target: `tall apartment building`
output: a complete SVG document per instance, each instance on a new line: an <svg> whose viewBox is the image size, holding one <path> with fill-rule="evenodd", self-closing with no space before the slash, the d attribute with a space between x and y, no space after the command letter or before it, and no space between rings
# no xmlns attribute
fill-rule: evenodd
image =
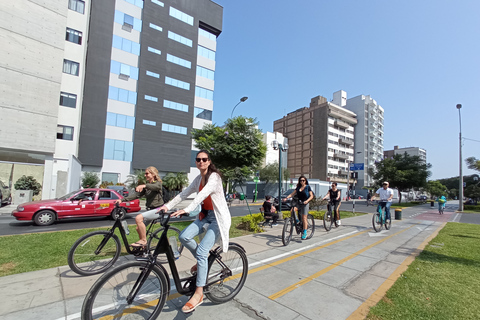
<svg viewBox="0 0 480 320"><path fill-rule="evenodd" d="M364 170L358 171L357 190L361 190L362 186L370 186L374 183L368 172L369 169L375 167L375 161L379 161L383 159L384 125L384 109L373 99L369 96L361 95L348 99L345 91L339 91L334 93L333 98L333 103L352 111L357 115L358 123L355 128L355 133L354 163L364 163ZM363 193L361 191L356 193Z"/></svg>
<svg viewBox="0 0 480 320"><path fill-rule="evenodd" d="M216 45L216 37L221 33L223 8L210 0L189 1L185 0L106 0L102 1L56 0L40 5L36 1L20 0L14 5L8 2L0 4L0 10L7 13L0 36L13 39L15 55L2 52L3 79L14 79L11 83L3 83L5 95L1 98L1 127L10 129L0 136L0 162L15 164L31 163L44 164L43 198L53 197L78 187L81 170L98 172L103 181L124 182L134 169L143 169L153 164L163 173L196 170L193 160L194 151L190 134L192 128L200 128L212 120ZM35 31L29 30L26 21L35 23ZM13 158L14 151L22 156Z"/></svg>
<svg viewBox="0 0 480 320"><path fill-rule="evenodd" d="M426 150L418 147L411 147L399 148L398 146L394 146L394 150L385 150L384 153L384 157L387 158L393 157L394 155L398 154L402 155L406 153L410 156L416 156L420 157L420 159L426 163Z"/></svg>
<svg viewBox="0 0 480 320"><path fill-rule="evenodd" d="M302 108L288 114L281 119L274 121L274 131L282 133L289 141L288 160L288 168L293 179L303 174L308 178L318 179L328 181L347 182L348 164L353 161L354 139L354 128L357 122L355 113L328 101L323 96L318 96L311 99L310 106Z"/></svg>

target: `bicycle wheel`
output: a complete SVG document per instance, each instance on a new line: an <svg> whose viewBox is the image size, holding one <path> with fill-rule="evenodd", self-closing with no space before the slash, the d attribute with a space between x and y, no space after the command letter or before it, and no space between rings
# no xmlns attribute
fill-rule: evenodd
<svg viewBox="0 0 480 320"><path fill-rule="evenodd" d="M156 319L160 313L164 305L169 293L168 281L165 275L165 271L158 266L154 266L149 275L141 281L140 276L145 277L147 262L133 261L119 266L109 271L97 280L87 294L82 307L81 316L81 320L102 319ZM130 303L127 299L139 281L136 295Z"/></svg>
<svg viewBox="0 0 480 320"><path fill-rule="evenodd" d="M333 218L330 211L326 211L323 217L323 223L324 227L327 232L331 230L332 226Z"/></svg>
<svg viewBox="0 0 480 320"><path fill-rule="evenodd" d="M390 230L391 226L391 217L385 220L385 228L386 230Z"/></svg>
<svg viewBox="0 0 480 320"><path fill-rule="evenodd" d="M147 242L147 248L149 252L153 253L163 232L164 228L162 227L153 232L151 236L149 238ZM177 240L177 245L178 251L181 255L184 247L182 243L180 242L179 237L181 232L178 228L170 226L167 235L168 238L172 237L170 236L175 236ZM162 263L163 263L168 261L166 257L166 255L159 255L156 260Z"/></svg>
<svg viewBox="0 0 480 320"><path fill-rule="evenodd" d="M313 216L310 214L308 214L307 217L307 235L306 239L310 239L314 235L315 229L315 222Z"/></svg>
<svg viewBox="0 0 480 320"><path fill-rule="evenodd" d="M285 247L286 246L291 242L293 230L293 225L292 218L289 218L285 220L283 229L282 234L282 241Z"/></svg>
<svg viewBox="0 0 480 320"><path fill-rule="evenodd" d="M221 253L219 257L215 259L209 269L207 283L205 290L206 297L213 303L217 304L229 301L237 295L245 283L248 272L248 262L246 254L239 246L229 244L228 252L224 253Z"/></svg>
<svg viewBox="0 0 480 320"><path fill-rule="evenodd" d="M381 220L380 218L380 214L381 213L377 212L372 216L372 224L375 231L378 232L381 230L383 225Z"/></svg>
<svg viewBox="0 0 480 320"><path fill-rule="evenodd" d="M76 241L71 248L68 254L68 265L70 266L71 270L80 275L92 275L104 272L114 264L120 255L121 249L120 239L114 234L110 236L109 231L94 231L83 236Z"/></svg>

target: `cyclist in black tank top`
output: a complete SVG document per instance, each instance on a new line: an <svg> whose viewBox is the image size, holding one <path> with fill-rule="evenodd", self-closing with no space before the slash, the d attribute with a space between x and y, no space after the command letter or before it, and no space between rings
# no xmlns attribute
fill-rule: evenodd
<svg viewBox="0 0 480 320"><path fill-rule="evenodd" d="M307 217L309 209L308 203L314 198L314 194L309 185L306 177L302 175L299 177L297 186L294 192L287 196L283 201L296 195L299 199L299 203L297 207L298 209L298 213L302 218L303 224L303 228L302 239L306 239L307 235L307 225L308 227Z"/></svg>
<svg viewBox="0 0 480 320"><path fill-rule="evenodd" d="M331 188L327 193L327 195L323 198L324 200L328 198L333 202L334 206L334 210L336 217L336 219L339 226L341 223L340 219L339 210L341 199L341 190L337 189L337 183L333 182Z"/></svg>

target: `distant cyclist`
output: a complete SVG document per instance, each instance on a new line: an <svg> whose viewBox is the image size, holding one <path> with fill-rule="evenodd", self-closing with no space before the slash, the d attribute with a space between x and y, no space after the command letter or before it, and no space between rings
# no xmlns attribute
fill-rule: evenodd
<svg viewBox="0 0 480 320"><path fill-rule="evenodd" d="M445 196L442 195L442 196L437 199L438 205L438 209L440 214L442 209L444 210L446 205L447 200Z"/></svg>
<svg viewBox="0 0 480 320"><path fill-rule="evenodd" d="M380 199L378 204L378 208L385 208L386 216L386 220L390 219L390 207L392 203L393 194L393 190L389 187L389 182L385 181L386 182L383 182L382 188L379 188L376 192L376 194L372 196L372 200L377 197Z"/></svg>
<svg viewBox="0 0 480 320"><path fill-rule="evenodd" d="M337 189L337 183L333 182L330 189L329 190L323 199L324 200L328 198L329 198L334 207L332 211L335 215L335 220L337 221L337 225L341 225L340 217L339 212L339 207L341 199L341 190Z"/></svg>
<svg viewBox="0 0 480 320"><path fill-rule="evenodd" d="M297 206L298 210L298 215L302 217L303 226L303 230L301 238L305 240L307 236L307 228L308 226L307 217L309 210L309 203L314 197L313 191L309 185L306 177L302 175L299 177L296 189L292 193L281 201L286 201L286 199L291 198L297 195L299 201Z"/></svg>

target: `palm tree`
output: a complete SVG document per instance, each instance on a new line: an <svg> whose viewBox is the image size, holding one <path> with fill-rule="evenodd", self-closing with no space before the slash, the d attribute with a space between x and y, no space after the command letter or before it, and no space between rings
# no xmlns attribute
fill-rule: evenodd
<svg viewBox="0 0 480 320"><path fill-rule="evenodd" d="M137 169L138 170L135 170L134 174L128 175L128 177L126 183L127 187L134 190L139 185L145 184L146 183L146 179L144 173L146 171Z"/></svg>
<svg viewBox="0 0 480 320"><path fill-rule="evenodd" d="M181 191L188 183L188 178L185 172L179 172L175 173L169 172L162 180L165 188L170 191Z"/></svg>

